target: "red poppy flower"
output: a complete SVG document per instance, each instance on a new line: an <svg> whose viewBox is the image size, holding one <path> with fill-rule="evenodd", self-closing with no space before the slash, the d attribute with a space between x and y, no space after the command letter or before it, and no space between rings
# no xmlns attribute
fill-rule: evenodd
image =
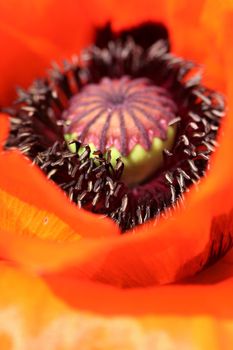
<svg viewBox="0 0 233 350"><path fill-rule="evenodd" d="M231 152L233 124L231 116L232 100L232 30L231 25L233 6L231 2L217 3L206 0L188 4L183 0L158 2L154 0L141 3L137 1L96 1L82 2L45 0L38 2L21 1L20 8L15 0L0 3L0 36L3 50L0 60L0 103L5 106L13 100L15 85L26 87L37 75L43 75L51 60L60 60L89 45L94 37L96 28L105 25L109 20L115 33L148 21L161 22L168 28L172 50L177 55L194 61L205 66L204 84L227 95L228 114L222 125L219 141L220 146L212 158L207 176L201 180L197 190L193 188L185 197L184 207L173 209L169 218L159 220L155 227L153 219L135 228L134 233L119 236L120 230L111 220L78 208L70 202L54 183L48 181L44 174L17 150L5 151L3 147L9 132L8 115L2 115L0 122L0 142L2 149L0 156L0 252L1 256L0 319L0 339L1 349L111 349L207 349L231 349L233 341L232 320L232 250L211 267L201 270L226 252L231 245L233 232L232 221L233 200L231 179L233 171Z"/></svg>

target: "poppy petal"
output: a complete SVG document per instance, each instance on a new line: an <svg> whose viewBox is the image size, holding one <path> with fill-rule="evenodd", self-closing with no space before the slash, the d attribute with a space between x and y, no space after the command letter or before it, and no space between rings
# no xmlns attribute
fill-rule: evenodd
<svg viewBox="0 0 233 350"><path fill-rule="evenodd" d="M210 317L222 319L233 319L233 303L231 296L233 280L233 249L228 254L213 266L206 270L180 284L175 284L163 286L155 286L143 288L136 288L122 289L97 283L81 281L71 276L66 276L59 273L48 273L43 274L43 278L57 296L71 306L80 310L81 309L107 316L114 315L131 315L138 316L148 314L155 314L160 317L168 315L173 316L177 315L190 317L195 316L201 316L205 315ZM104 303L99 303L100 298L104 299Z"/></svg>
<svg viewBox="0 0 233 350"><path fill-rule="evenodd" d="M152 0L147 0L146 4L138 0L130 0L126 2L122 0L117 1L117 0L92 0L88 2L83 1L82 6L89 15L92 20L93 24L100 26L105 24L110 21L113 27L113 29L117 31L123 29L132 27L140 23L151 20L153 21L166 23L168 18L168 3L170 2L164 1L164 2ZM101 12L101 16L97 15Z"/></svg>
<svg viewBox="0 0 233 350"><path fill-rule="evenodd" d="M43 73L49 62L38 52L39 48L31 45L28 45L30 40L26 43L22 36L17 35L8 29L4 28L2 22L0 25L0 37L1 43L4 48L4 52L1 54L0 61L0 72L1 76L0 85L0 103L1 107L9 103L15 96L15 89L17 85L22 85L27 86L32 80L36 76ZM44 44L48 49L49 44Z"/></svg>
<svg viewBox="0 0 233 350"><path fill-rule="evenodd" d="M204 350L208 348L215 349L231 349L233 344L232 306L227 308L227 297L230 302L230 286L232 279L217 286L179 286L161 287L133 290L120 290L110 287L76 281L53 280L49 285L47 281L2 263L0 269L0 345L2 350L18 346L24 349L32 349L57 350L63 348L70 350L78 348L90 350L100 344L101 349L154 349L195 349ZM61 297L62 292L57 294L57 288L68 291L67 283L73 298L74 304L67 303L67 299ZM218 302L214 299L212 291L214 287ZM226 269L232 268L232 260L230 264L225 264ZM199 311L203 305L203 311ZM99 301L104 299L104 303Z"/></svg>
<svg viewBox="0 0 233 350"><path fill-rule="evenodd" d="M31 34L34 38L40 37L46 39L57 47L62 49L64 55L69 54L73 54L75 49L79 50L87 45L88 42L91 38L90 34L92 34L94 29L91 25L88 11L87 13L82 5L82 1L75 2L71 0L67 0L65 6L63 1L59 0L41 0L39 3L37 0L33 0L29 2L26 0L22 0L19 7L17 0L9 0L9 1L1 3L1 18L1 22L12 28L16 32L23 33L28 35Z"/></svg>
<svg viewBox="0 0 233 350"><path fill-rule="evenodd" d="M18 85L26 87L38 76L44 76L52 60L61 60L69 57L90 43L93 35L93 27L88 19L88 15L79 10L79 2L75 3L71 0L66 1L66 7L63 1L45 0L39 2L35 0L30 1L22 0L19 7L17 0L8 0L10 1L0 3L0 40L1 44L4 49L0 58L0 72L1 76L0 85L0 105L7 105L15 96L15 89ZM73 33L69 36L67 33Z"/></svg>
<svg viewBox="0 0 233 350"><path fill-rule="evenodd" d="M1 197L0 208L1 216L0 229L6 231L13 232L29 237L38 236L42 239L56 240L58 242L80 239L80 236L66 224L54 215L45 211L41 210L33 206L27 204L21 201L15 197L8 194L0 190L0 199Z"/></svg>

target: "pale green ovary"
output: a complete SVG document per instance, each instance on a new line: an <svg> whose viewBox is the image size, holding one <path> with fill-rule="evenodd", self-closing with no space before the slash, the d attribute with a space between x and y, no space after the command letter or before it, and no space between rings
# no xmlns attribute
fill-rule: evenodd
<svg viewBox="0 0 233 350"><path fill-rule="evenodd" d="M163 162L163 150L166 149L170 150L172 147L174 142L176 131L176 126L170 126L167 133L167 137L164 141L158 138L153 139L151 148L148 152L140 145L138 144L134 147L127 157L123 157L119 151L114 147L110 147L111 153L111 162L114 167L116 164L116 160L120 157L124 164L124 171L122 176L122 180L129 185L132 185L140 183L147 179L151 175L162 166ZM64 139L69 142L78 138L76 134L66 134ZM69 148L71 152L76 153L76 148L75 143L69 144ZM91 151L91 156L93 156L93 152L97 149L93 144L89 144ZM78 153L81 154L85 148L81 147Z"/></svg>
<svg viewBox="0 0 233 350"><path fill-rule="evenodd" d="M155 171L159 169L163 163L163 150L166 149L170 150L173 145L175 137L175 127L168 127L167 139L164 141L158 138L153 139L151 150L147 151L140 145L138 143L129 154L127 157L121 157L124 164L124 171L122 177L123 181L130 185L140 183L152 175ZM112 161L113 165L115 164L117 157L118 159L121 155L117 149L113 148L111 149Z"/></svg>

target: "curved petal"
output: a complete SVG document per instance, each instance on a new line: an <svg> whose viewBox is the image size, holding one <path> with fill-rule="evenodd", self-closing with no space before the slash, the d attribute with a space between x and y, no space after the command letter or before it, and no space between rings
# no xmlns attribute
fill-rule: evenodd
<svg viewBox="0 0 233 350"><path fill-rule="evenodd" d="M4 51L0 57L0 72L1 76L0 83L0 106L10 103L11 99L15 97L15 89L17 85L22 85L27 86L32 80L36 76L43 73L49 62L39 51L39 44L31 45L29 37L27 43L24 39L23 36L18 34L7 28L0 22L0 39L2 47L4 47ZM46 46L51 51L55 52L49 43L41 42L41 46Z"/></svg>
<svg viewBox="0 0 233 350"><path fill-rule="evenodd" d="M0 196L1 200L0 205L0 215L1 221L0 226L1 230L12 232L28 237L34 236L38 237L42 239L55 240L58 242L74 240L81 238L79 234L73 230L66 224L59 219L55 215L27 204L12 196L0 190Z"/></svg>
<svg viewBox="0 0 233 350"><path fill-rule="evenodd" d="M57 273L44 274L43 278L53 291L61 300L65 300L68 304L75 308L106 315L120 315L118 314L139 316L147 314L155 314L159 316L201 316L206 315L210 317L222 319L233 319L233 303L231 296L233 280L233 249L224 258L213 266L194 277L187 280L180 284L176 284L163 286L156 286L143 288L123 289L104 285L100 283L87 282L81 281L72 276L67 276ZM101 298L105 301L102 303L98 303Z"/></svg>
<svg viewBox="0 0 233 350"><path fill-rule="evenodd" d="M2 263L0 269L0 349L14 348L28 350L32 349L55 350L63 348L68 350L83 349L92 349L98 346L102 349L116 349L145 350L156 349L160 350L191 349L231 349L233 345L233 330L231 297L232 277L220 283L211 285L188 285L157 287L134 290L121 290L111 287L48 276L42 279ZM221 267L232 272L232 256Z"/></svg>

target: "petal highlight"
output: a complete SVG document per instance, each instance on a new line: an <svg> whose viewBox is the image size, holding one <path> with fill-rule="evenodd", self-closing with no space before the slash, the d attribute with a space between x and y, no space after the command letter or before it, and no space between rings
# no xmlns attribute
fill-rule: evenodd
<svg viewBox="0 0 233 350"><path fill-rule="evenodd" d="M0 199L1 197L0 206L0 231L7 231L27 237L37 237L41 239L54 240L61 243L63 241L77 240L80 239L80 236L66 224L54 215L45 211L41 210L33 206L27 204L1 190L0 191Z"/></svg>

